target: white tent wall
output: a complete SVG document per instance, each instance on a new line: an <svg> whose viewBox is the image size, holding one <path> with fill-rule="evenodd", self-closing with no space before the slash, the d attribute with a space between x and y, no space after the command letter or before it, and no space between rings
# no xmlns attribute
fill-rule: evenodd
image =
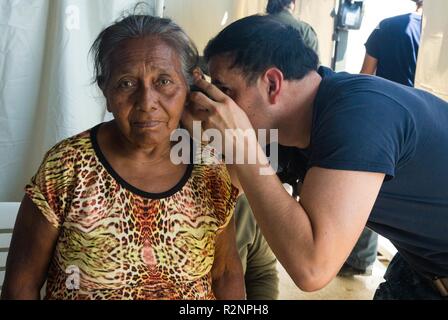
<svg viewBox="0 0 448 320"><path fill-rule="evenodd" d="M92 76L92 62L88 58L88 51L94 39L103 28L118 18L124 9L132 9L136 1L129 0L0 0L0 201L20 201L23 195L23 188L37 169L46 151L57 142L67 137L84 130L103 120L105 109L101 94L91 82ZM152 1L153 6L147 6L148 10L156 9Z"/></svg>
<svg viewBox="0 0 448 320"><path fill-rule="evenodd" d="M333 38L334 21L331 15L338 1L339 0L296 0L296 15L302 20L308 23L313 27L317 34L319 43L319 54L321 63L326 66L331 66L331 61L332 61L334 46L332 38Z"/></svg>
<svg viewBox="0 0 448 320"><path fill-rule="evenodd" d="M164 16L172 19L177 23L191 36L201 53L209 40L227 25L243 17L253 14L264 12L266 6L267 0L165 0L165 7Z"/></svg>
<svg viewBox="0 0 448 320"><path fill-rule="evenodd" d="M415 86L428 91L447 101L448 101L448 24L446 14L448 11L448 1L444 0L426 0L424 3L423 28L418 60L415 84Z"/></svg>
<svg viewBox="0 0 448 320"><path fill-rule="evenodd" d="M0 73L0 201L17 201L23 193L19 186L23 186L25 175L29 166L35 144L39 142L32 138L37 135L34 131L36 119L43 112L37 107L41 89L40 85L45 57L45 47L47 23L49 15L49 3L45 1L35 1L31 3L24 1L1 1L0 6Z"/></svg>
<svg viewBox="0 0 448 320"><path fill-rule="evenodd" d="M165 0L165 7L164 16L171 18L177 23L185 29L195 42L201 53L208 41L220 31L224 27L238 19L253 14L264 13L266 8L267 0ZM332 40L333 28L333 20L331 13L335 6L336 0L296 0L296 16L312 25L318 35L320 50L320 56L322 64L330 66L333 52L333 44Z"/></svg>

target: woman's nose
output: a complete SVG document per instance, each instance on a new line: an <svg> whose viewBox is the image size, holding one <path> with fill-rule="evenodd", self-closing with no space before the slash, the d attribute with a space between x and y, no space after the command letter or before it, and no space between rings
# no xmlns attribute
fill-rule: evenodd
<svg viewBox="0 0 448 320"><path fill-rule="evenodd" d="M136 104L139 110L144 111L149 111L157 109L158 105L158 94L156 90L155 90L150 86L143 86L140 91L137 99Z"/></svg>

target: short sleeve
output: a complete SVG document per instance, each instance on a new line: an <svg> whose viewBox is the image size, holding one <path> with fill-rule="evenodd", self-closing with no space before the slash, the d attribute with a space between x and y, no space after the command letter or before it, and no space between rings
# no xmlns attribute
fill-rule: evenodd
<svg viewBox="0 0 448 320"><path fill-rule="evenodd" d="M366 43L365 44L367 54L368 54L374 58L379 59L380 49L382 44L381 43L381 32L382 34L381 24L376 27L376 28L370 35Z"/></svg>
<svg viewBox="0 0 448 320"><path fill-rule="evenodd" d="M316 123L312 139L313 146L309 166L315 166L332 169L373 172L378 172L386 174L386 180L394 177L397 166L403 165L412 155L415 150L416 141L415 132L415 124L408 111L396 102L381 94L362 92L356 96L339 100L329 111L322 115L321 120Z"/></svg>
<svg viewBox="0 0 448 320"><path fill-rule="evenodd" d="M74 168L75 150L67 145L66 141L64 141L54 147L45 155L44 159L37 172L32 178L29 184L26 185L25 190L26 193L43 215L54 227L59 228L63 222L65 213L71 201L70 191L72 187L72 183L74 176Z"/></svg>

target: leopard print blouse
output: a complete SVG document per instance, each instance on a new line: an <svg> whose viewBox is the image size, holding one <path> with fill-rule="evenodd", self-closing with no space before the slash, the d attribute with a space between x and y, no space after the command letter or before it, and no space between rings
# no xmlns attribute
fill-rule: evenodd
<svg viewBox="0 0 448 320"><path fill-rule="evenodd" d="M47 153L37 173L25 189L27 194L37 206L43 215L60 233L47 276L46 299L214 299L211 284L211 270L214 259L216 234L230 222L238 190L230 183L230 178L223 164L191 164L180 182L169 191L158 194L147 193L128 184L113 170L98 147L96 136L99 126L60 142Z"/></svg>

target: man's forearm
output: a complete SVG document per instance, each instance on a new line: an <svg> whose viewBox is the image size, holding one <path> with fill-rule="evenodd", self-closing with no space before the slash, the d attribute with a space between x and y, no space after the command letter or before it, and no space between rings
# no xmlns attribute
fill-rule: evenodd
<svg viewBox="0 0 448 320"><path fill-rule="evenodd" d="M312 223L303 207L289 195L272 169L271 175L260 175L260 169L266 167L261 164L268 161L262 149L257 142L257 159L256 164L241 164L235 165L235 170L263 234L270 246L282 265L286 268L291 276L300 287L306 289L308 280L314 278L314 275L309 273L319 272L315 266L314 261L316 250ZM246 145L251 142L245 141Z"/></svg>

